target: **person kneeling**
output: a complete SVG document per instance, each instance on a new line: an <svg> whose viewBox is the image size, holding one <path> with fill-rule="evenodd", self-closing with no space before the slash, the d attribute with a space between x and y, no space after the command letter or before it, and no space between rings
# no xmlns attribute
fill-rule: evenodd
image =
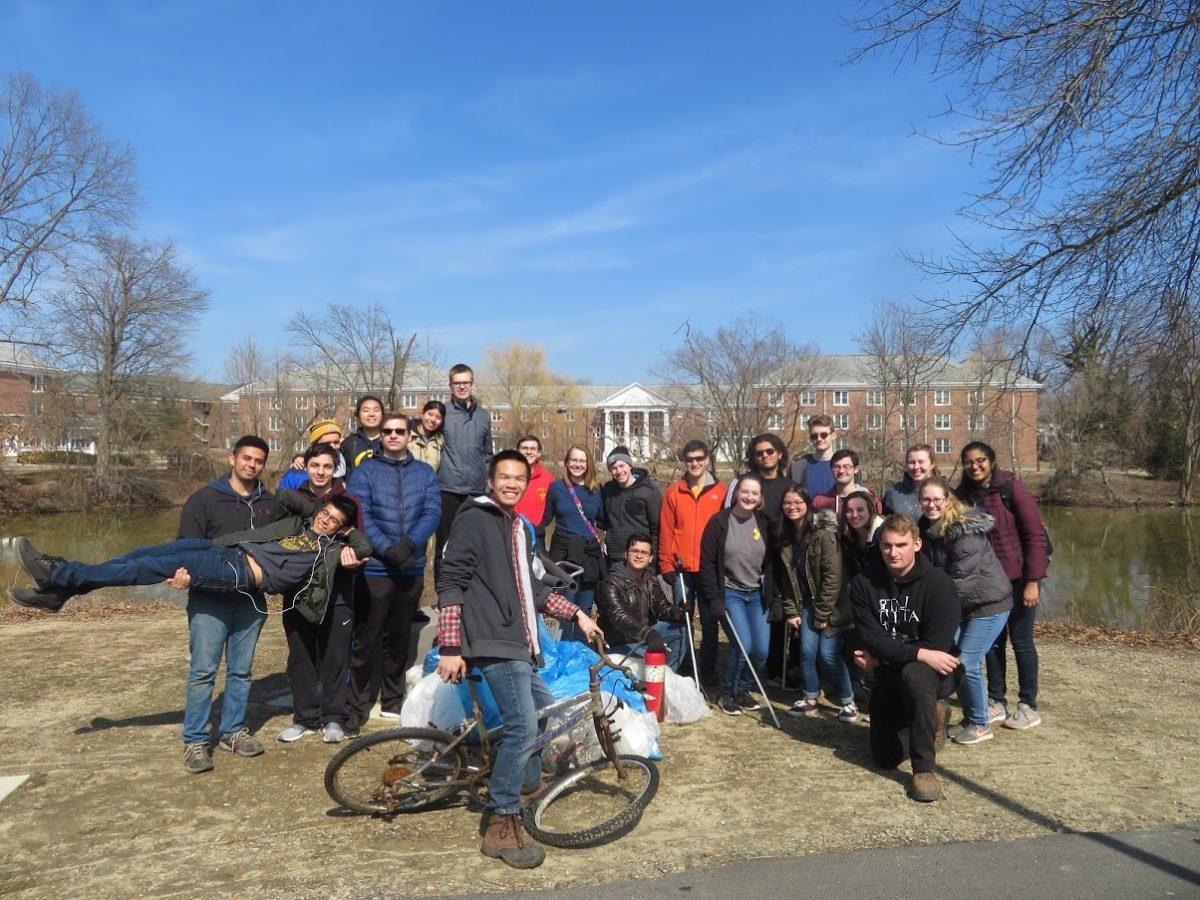
<svg viewBox="0 0 1200 900"><path fill-rule="evenodd" d="M598 588L597 601L603 626L609 641L610 655L644 655L645 650L666 651L667 665L675 672L684 658L685 627L683 610L673 606L666 596L658 579L649 569L655 551L650 536L636 531L626 541L624 561L613 566ZM645 643L645 649L637 653L638 645Z"/></svg>
<svg viewBox="0 0 1200 900"><path fill-rule="evenodd" d="M909 793L913 799L928 802L943 798L935 772L936 745L944 734L947 706L943 701L954 691L961 677L960 661L954 653L954 639L960 616L960 601L952 579L917 553L922 545L916 524L904 515L892 515L883 520L876 539L883 560L856 575L850 584L850 599L863 648L854 652L855 661L862 669L876 669L876 681L870 695L870 748L875 764L884 769L895 769L906 757L911 759L913 775Z"/></svg>
<svg viewBox="0 0 1200 900"><path fill-rule="evenodd" d="M293 514L267 526L226 535L217 539L191 538L136 549L120 557L93 564L42 555L25 537L18 542L21 563L38 588L11 588L8 596L21 605L57 612L68 599L104 587L147 585L168 582L177 588L196 587L215 592L252 594L257 589L264 593L295 594L295 609L319 622L329 596L338 565L357 566L372 552L369 542L352 526L357 517L357 503L345 496L334 496L319 507L294 491L279 491L277 503Z"/></svg>

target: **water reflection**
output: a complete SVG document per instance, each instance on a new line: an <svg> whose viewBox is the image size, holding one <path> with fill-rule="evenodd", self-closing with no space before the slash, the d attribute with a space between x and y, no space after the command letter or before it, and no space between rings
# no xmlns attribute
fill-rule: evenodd
<svg viewBox="0 0 1200 900"><path fill-rule="evenodd" d="M1055 551L1043 593L1043 617L1050 619L1124 628L1171 627L1171 619L1162 614L1162 588L1176 589L1186 579L1200 577L1195 564L1200 547L1200 521L1196 514L1179 509L1117 510L1044 508L1043 515L1050 529ZM93 561L117 555L134 547L174 539L178 525L179 509L53 514L9 518L0 523L0 575L4 585L26 582L17 562L12 536L28 535L47 553ZM183 594L162 586L95 592L94 597L182 600Z"/></svg>

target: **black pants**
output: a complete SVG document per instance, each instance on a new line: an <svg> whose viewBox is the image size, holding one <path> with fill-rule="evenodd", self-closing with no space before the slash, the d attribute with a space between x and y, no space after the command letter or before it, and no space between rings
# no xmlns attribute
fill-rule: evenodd
<svg viewBox="0 0 1200 900"><path fill-rule="evenodd" d="M422 593L424 576L364 576L364 589L358 593L360 603L355 615L354 641L347 704L347 721L350 727L359 727L368 716L376 694L375 672L380 671L378 691L382 711L399 713L405 694L405 672L407 667L413 617Z"/></svg>
<svg viewBox="0 0 1200 900"><path fill-rule="evenodd" d="M912 759L912 772L933 772L936 756L934 743L938 725L937 701L948 698L953 692L961 678L961 666L949 675L941 677L925 663L914 661L901 667L884 665L877 668L875 681L870 697L870 748L875 765L885 769L894 769L906 758Z"/></svg>
<svg viewBox="0 0 1200 900"><path fill-rule="evenodd" d="M770 634L768 646L768 653L764 671L765 678L771 678L779 677L785 665L784 654L785 633L787 628L786 621L781 621L770 622Z"/></svg>
<svg viewBox="0 0 1200 900"><path fill-rule="evenodd" d="M321 623L315 625L294 610L283 613L282 622L288 644L287 674L293 698L294 722L316 730L328 722L346 723L347 686L354 615L353 601L354 573L342 570L335 578L334 592Z"/></svg>
<svg viewBox="0 0 1200 900"><path fill-rule="evenodd" d="M440 572L440 568L443 549L448 539L453 521L461 505L470 498L470 495L453 493L442 491L441 496L441 515L436 534L436 552L434 560L434 567L435 579Z"/></svg>

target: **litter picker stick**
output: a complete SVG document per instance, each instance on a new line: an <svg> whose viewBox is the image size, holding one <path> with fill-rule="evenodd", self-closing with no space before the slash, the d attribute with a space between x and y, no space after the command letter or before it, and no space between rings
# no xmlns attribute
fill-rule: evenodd
<svg viewBox="0 0 1200 900"><path fill-rule="evenodd" d="M725 611L725 620L730 632L734 639L763 697L776 728L782 730L780 722L776 714L772 703L763 686L735 627L728 611Z"/></svg>
<svg viewBox="0 0 1200 900"><path fill-rule="evenodd" d="M679 594L685 614L685 625L689 651L692 663L692 671L698 687L706 702L708 701L707 693L702 685L695 646L693 630L693 622L691 614L688 609L686 587L682 560L678 553L674 557L675 568L680 590Z"/></svg>
<svg viewBox="0 0 1200 900"><path fill-rule="evenodd" d="M791 627L785 620L783 624L784 625L783 644L783 656L781 672L781 686L785 692L788 688L787 679L789 664L789 656L791 633Z"/></svg>

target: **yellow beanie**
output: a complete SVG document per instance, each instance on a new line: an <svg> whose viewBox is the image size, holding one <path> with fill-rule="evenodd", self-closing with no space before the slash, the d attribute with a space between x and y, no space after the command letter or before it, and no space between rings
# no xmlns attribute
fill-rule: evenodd
<svg viewBox="0 0 1200 900"><path fill-rule="evenodd" d="M342 434L342 429L338 423L331 419L322 419L313 423L309 431L310 444L314 444L323 436L333 433Z"/></svg>

